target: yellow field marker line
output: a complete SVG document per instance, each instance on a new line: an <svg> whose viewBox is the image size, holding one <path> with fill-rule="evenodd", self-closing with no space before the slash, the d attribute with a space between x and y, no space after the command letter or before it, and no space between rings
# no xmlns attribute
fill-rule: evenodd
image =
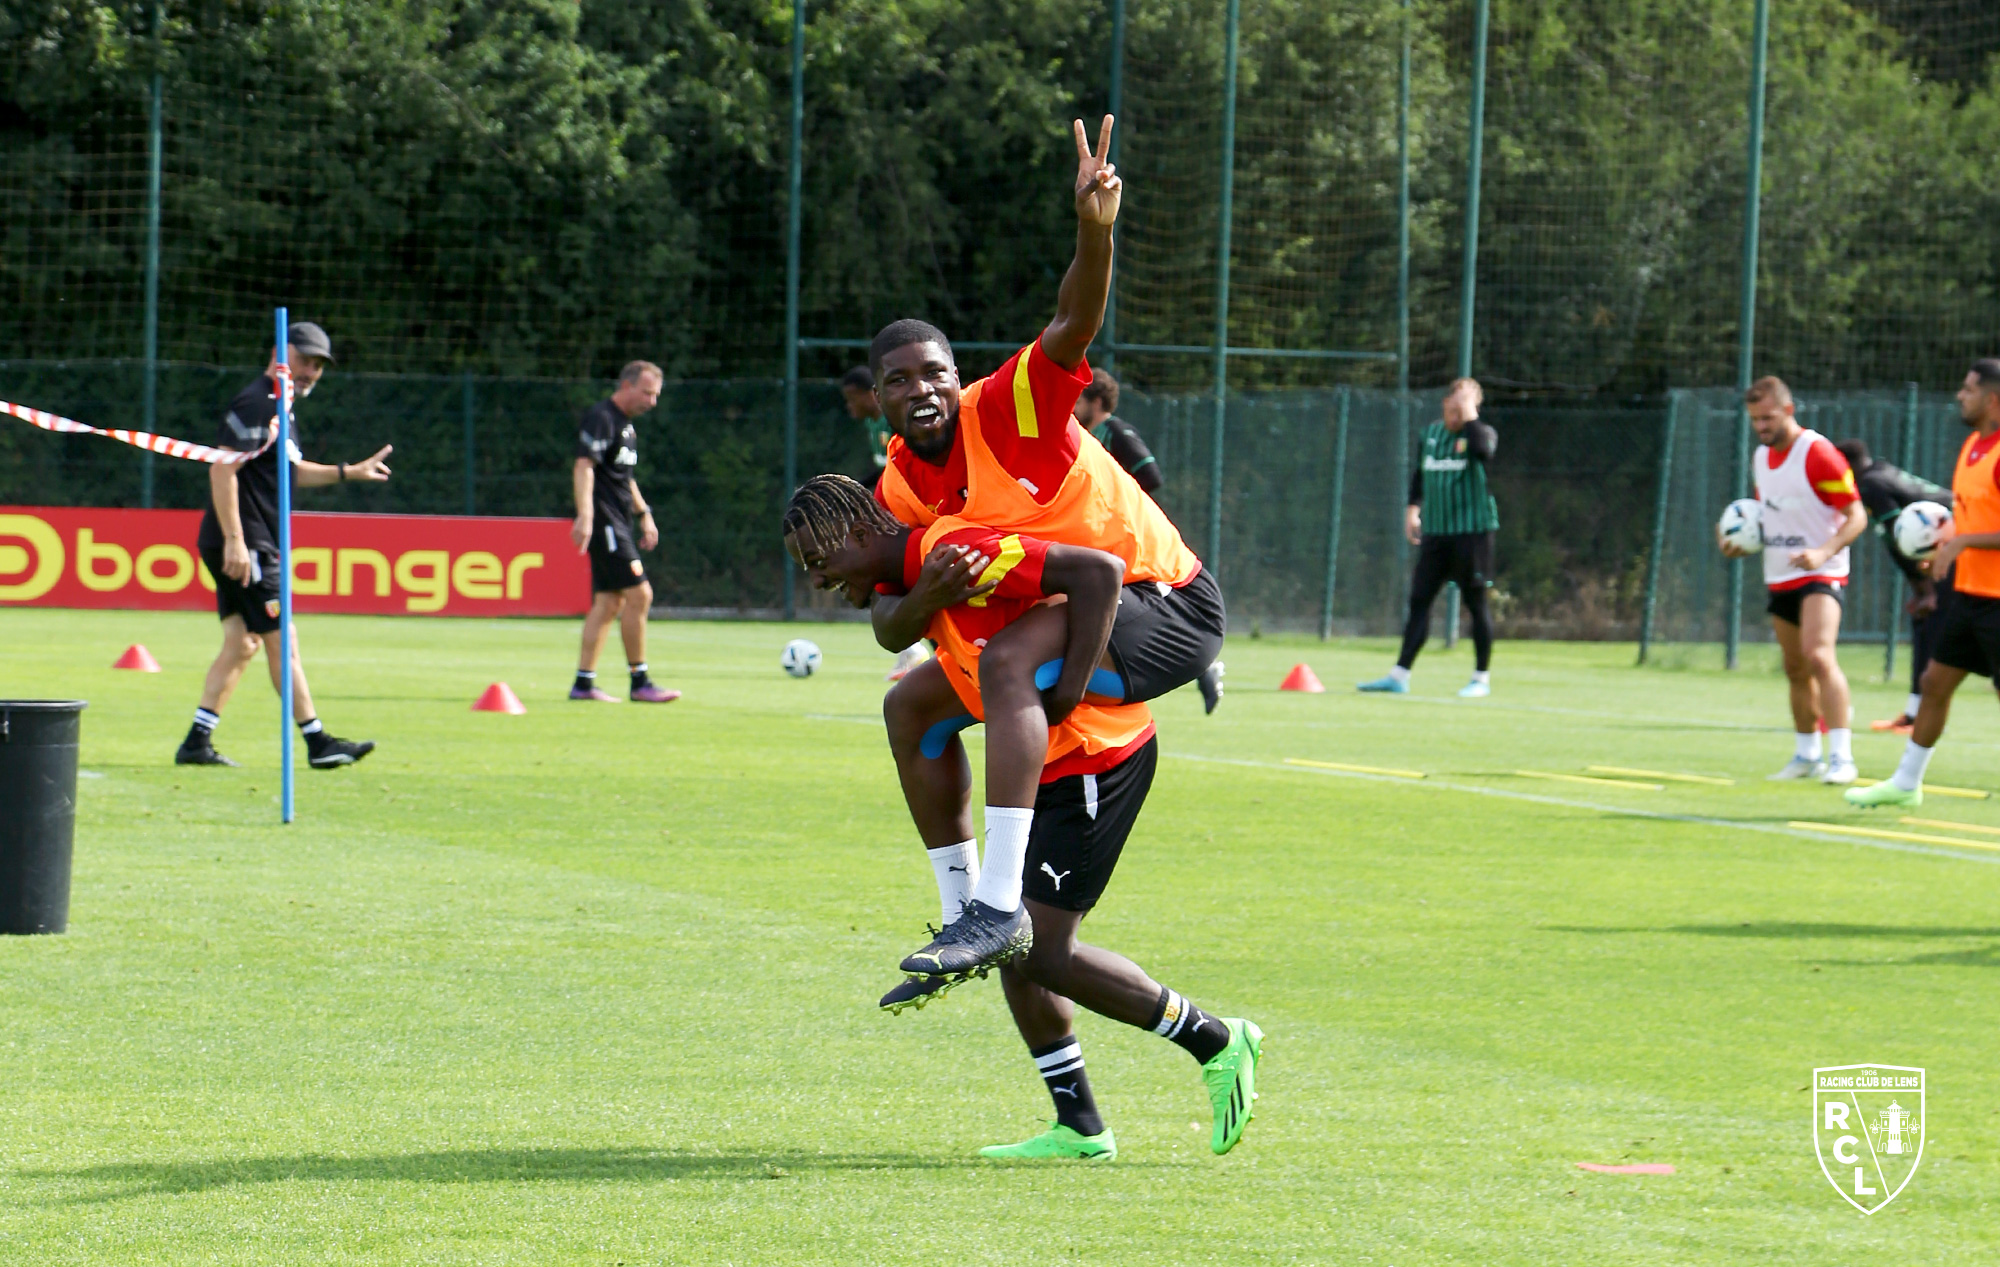
<svg viewBox="0 0 2000 1267"><path fill-rule="evenodd" d="M1790 828L1882 839L1995 851L2000 851L2000 844L1933 835L1857 827L1821 822L1793 821L1788 823Z"/></svg>
<svg viewBox="0 0 2000 1267"><path fill-rule="evenodd" d="M1411 770L1380 767L1288 757L1284 759L1286 764L1358 773L1370 774L1412 779L1423 779L1427 777L1426 772Z"/></svg>
<svg viewBox="0 0 2000 1267"><path fill-rule="evenodd" d="M1735 786L1735 780L1721 777L1684 774L1599 765L1587 765L1586 769L1593 772L1605 774L1644 777L1684 783L1718 786Z"/></svg>
<svg viewBox="0 0 2000 1267"><path fill-rule="evenodd" d="M1983 834L2000 836L2000 828L1943 820L1935 820L1917 817L1905 816L1899 820L1905 824L1919 826L1934 827L1970 831Z"/></svg>
<svg viewBox="0 0 2000 1267"><path fill-rule="evenodd" d="M1951 798L1984 800L1991 798L1992 793L1984 790L1952 787L1925 783L1922 790L1926 793ZM1880 780L1861 779L1855 781L1855 786L1865 787L1871 786Z"/></svg>
<svg viewBox="0 0 2000 1267"><path fill-rule="evenodd" d="M1517 776L1594 785L1622 787L1645 790L1664 791L1664 786L1660 784L1627 780L1528 770L1514 770L1513 774Z"/></svg>

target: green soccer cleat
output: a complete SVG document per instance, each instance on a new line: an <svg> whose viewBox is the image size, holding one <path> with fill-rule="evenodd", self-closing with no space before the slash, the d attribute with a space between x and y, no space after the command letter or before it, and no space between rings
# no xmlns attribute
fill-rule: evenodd
<svg viewBox="0 0 2000 1267"><path fill-rule="evenodd" d="M1108 1128L1096 1135L1084 1136L1070 1127L1052 1122L1048 1131L1016 1144L987 1146L979 1149L979 1155L985 1158L1007 1160L1060 1160L1109 1161L1116 1157L1116 1142L1112 1131Z"/></svg>
<svg viewBox="0 0 2000 1267"><path fill-rule="evenodd" d="M1848 803L1861 808L1874 808L1884 806L1892 806L1913 808L1921 806L1923 798L1921 788L1912 791L1899 788L1887 779L1864 787L1850 787L1844 791L1843 796Z"/></svg>
<svg viewBox="0 0 2000 1267"><path fill-rule="evenodd" d="M1256 1067L1261 1057L1262 1030L1252 1022L1242 1019L1223 1019L1232 1036L1226 1048L1202 1066L1201 1075L1208 1090L1214 1113L1211 1149L1217 1156L1226 1154L1236 1145L1254 1113Z"/></svg>

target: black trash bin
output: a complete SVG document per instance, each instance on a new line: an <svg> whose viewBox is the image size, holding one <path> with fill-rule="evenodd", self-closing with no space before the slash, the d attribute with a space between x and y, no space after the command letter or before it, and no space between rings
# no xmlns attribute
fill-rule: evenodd
<svg viewBox="0 0 2000 1267"><path fill-rule="evenodd" d="M67 925L75 815L80 717L85 701L0 701L0 934L63 933Z"/></svg>

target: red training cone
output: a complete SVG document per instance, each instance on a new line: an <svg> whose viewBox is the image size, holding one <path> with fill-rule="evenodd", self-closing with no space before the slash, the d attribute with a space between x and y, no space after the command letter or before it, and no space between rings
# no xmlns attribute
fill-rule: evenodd
<svg viewBox="0 0 2000 1267"><path fill-rule="evenodd" d="M496 682L488 687L471 707L472 711L488 711L517 715L525 713L525 706L505 682Z"/></svg>
<svg viewBox="0 0 2000 1267"><path fill-rule="evenodd" d="M113 664L112 668L153 673L160 672L162 667L143 644L132 644Z"/></svg>
<svg viewBox="0 0 2000 1267"><path fill-rule="evenodd" d="M1303 662L1294 666L1280 685L1280 690L1310 693L1325 693L1325 688L1310 667Z"/></svg>

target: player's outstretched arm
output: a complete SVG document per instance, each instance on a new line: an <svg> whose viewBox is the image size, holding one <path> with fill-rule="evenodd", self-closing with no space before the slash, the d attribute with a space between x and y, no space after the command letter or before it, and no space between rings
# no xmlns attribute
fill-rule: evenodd
<svg viewBox="0 0 2000 1267"><path fill-rule="evenodd" d="M394 446L385 446L362 462L350 464L328 464L300 461L295 464L297 482L303 487L317 487L342 482L386 482L392 474L385 461Z"/></svg>
<svg viewBox="0 0 2000 1267"><path fill-rule="evenodd" d="M1101 327L1111 281L1113 254L1113 229L1122 199L1122 182L1107 158L1114 117L1106 115L1101 122L1096 153L1092 153L1083 121L1075 120L1073 130L1078 152L1078 170L1075 185L1075 203L1078 220L1077 250L1059 289L1057 312L1039 340L1044 352L1059 365L1071 369L1080 364Z"/></svg>
<svg viewBox="0 0 2000 1267"><path fill-rule="evenodd" d="M1124 578L1124 564L1118 557L1095 549L1051 543L1043 566L1042 587L1045 592L1067 596L1068 636L1061 673L1055 685L1045 695L1044 704L1050 726L1060 723L1082 700L1091 675L1104 656L1112 630Z"/></svg>

